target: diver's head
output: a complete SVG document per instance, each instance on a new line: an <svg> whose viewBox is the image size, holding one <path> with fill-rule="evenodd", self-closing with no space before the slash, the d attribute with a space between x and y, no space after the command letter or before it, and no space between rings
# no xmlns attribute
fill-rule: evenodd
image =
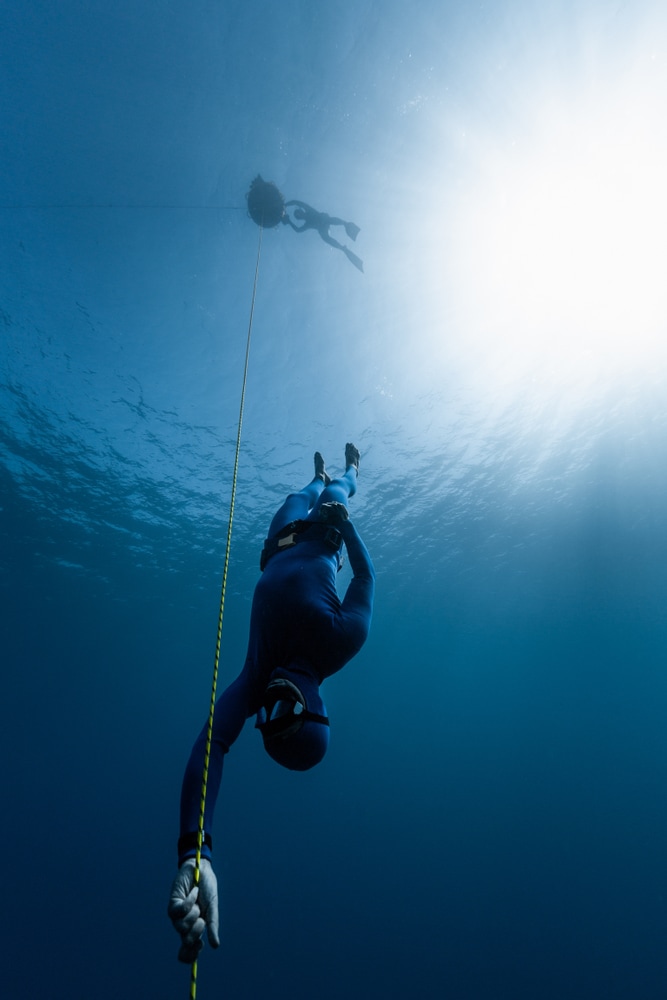
<svg viewBox="0 0 667 1000"><path fill-rule="evenodd" d="M308 770L320 762L326 753L329 740L329 723L322 700L316 694L309 700L318 702L311 708L320 708L320 712L310 710L304 693L296 684L284 677L278 676L271 680L264 694L262 704L257 715L256 727L260 730L267 753L279 764L293 770Z"/></svg>
<svg viewBox="0 0 667 1000"><path fill-rule="evenodd" d="M303 208L297 208L294 210L294 214L297 219L303 220L306 218L306 214Z"/></svg>

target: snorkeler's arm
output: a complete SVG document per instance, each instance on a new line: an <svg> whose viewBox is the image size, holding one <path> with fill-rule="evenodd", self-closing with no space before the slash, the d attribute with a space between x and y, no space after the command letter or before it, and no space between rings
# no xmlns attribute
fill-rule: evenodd
<svg viewBox="0 0 667 1000"><path fill-rule="evenodd" d="M282 220L283 224L287 224L297 232L303 231L306 227L305 221L302 226L297 226L291 219L287 213Z"/></svg>
<svg viewBox="0 0 667 1000"><path fill-rule="evenodd" d="M289 224L294 231L300 232L309 227L306 220L299 226L296 225L289 214L290 213L285 212L282 218L283 224ZM285 202L285 206L296 206L308 211L312 211L306 203L298 200L292 200Z"/></svg>

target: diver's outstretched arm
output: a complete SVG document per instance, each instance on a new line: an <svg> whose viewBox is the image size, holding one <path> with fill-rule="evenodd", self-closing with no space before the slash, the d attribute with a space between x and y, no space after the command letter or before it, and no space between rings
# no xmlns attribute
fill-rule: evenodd
<svg viewBox="0 0 667 1000"><path fill-rule="evenodd" d="M203 945L203 937L205 930L213 948L219 946L217 881L211 864L211 832L216 802L221 783L224 757L229 748L239 735L247 718L254 712L258 696L253 672L247 658L244 669L236 680L228 686L216 703L208 764L208 776L204 823L204 842L201 849L200 874L199 886L195 886L194 873L198 836L199 812L202 794L202 780L209 724L205 725L194 745L186 768L181 795L181 818L178 857L179 869L171 889L168 914L181 939L179 960L189 964L194 962Z"/></svg>

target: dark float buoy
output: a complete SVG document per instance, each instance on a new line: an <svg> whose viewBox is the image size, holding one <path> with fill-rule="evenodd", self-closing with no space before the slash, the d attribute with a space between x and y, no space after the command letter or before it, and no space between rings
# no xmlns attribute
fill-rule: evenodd
<svg viewBox="0 0 667 1000"><path fill-rule="evenodd" d="M285 213L285 202L282 194L274 183L265 181L259 174L252 182L249 190L246 196L249 215L256 224L265 228L273 228L279 225Z"/></svg>

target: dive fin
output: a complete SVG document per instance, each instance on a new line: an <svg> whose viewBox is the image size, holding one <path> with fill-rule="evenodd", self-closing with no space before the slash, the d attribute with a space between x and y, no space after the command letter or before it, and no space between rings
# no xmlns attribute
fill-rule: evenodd
<svg viewBox="0 0 667 1000"><path fill-rule="evenodd" d="M363 261L352 252L347 247L343 247L343 251L347 257L350 261L359 271L364 272Z"/></svg>

